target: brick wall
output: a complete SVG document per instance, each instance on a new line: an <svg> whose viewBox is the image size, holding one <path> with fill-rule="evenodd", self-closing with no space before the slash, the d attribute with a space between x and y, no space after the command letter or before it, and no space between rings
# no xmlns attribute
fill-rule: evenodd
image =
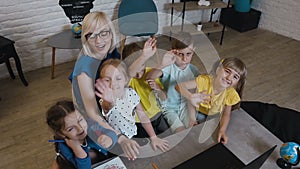
<svg viewBox="0 0 300 169"><path fill-rule="evenodd" d="M41 1L31 0L4 0L0 2L0 35L15 41L15 47L22 63L23 71L25 72L37 69L43 67L51 66L51 48L46 44L47 38L65 29L72 28L69 19L65 14L62 8L58 4L59 0L45 0ZM94 0L94 8L90 11L101 10L105 12L110 16L113 17L118 1L114 0ZM56 64L62 63L76 59L79 50L68 50L56 49ZM9 76L5 64L0 64L0 78L7 77ZM16 75L17 75L15 66L13 61L11 58L11 64ZM49 69L49 79L50 77L50 67Z"/></svg>
<svg viewBox="0 0 300 169"><path fill-rule="evenodd" d="M47 38L63 30L72 27L69 20L64 13L63 9L58 4L58 0L45 0L41 1L33 0L2 0L0 3L0 35L4 36L15 41L15 46L22 63L23 71L25 72L37 69L43 67L51 66L51 48L46 44ZM259 26L260 28L267 29L272 31L295 39L300 40L300 20L296 12L300 10L300 0L274 0L270 1L266 0L253 0L252 7L261 11L262 11L262 14ZM117 10L120 0L94 0L94 7L91 11L101 10L107 13L112 19L116 19ZM56 64L73 60L77 58L78 50L68 50L56 49ZM208 21L209 11L202 12L200 11L188 11L186 17L187 20L193 22L202 19ZM168 13L170 12L163 9L164 3L171 2L171 0L154 0L159 11ZM160 27L170 23L170 18L167 14L159 16ZM9 77L8 72L4 64L0 64L0 78ZM14 72L16 72L14 64L11 60ZM176 23L181 23L179 18ZM49 69L49 79L50 77L50 67ZM175 13L176 15L180 15L180 13Z"/></svg>
<svg viewBox="0 0 300 169"><path fill-rule="evenodd" d="M259 28L265 29L297 40L300 40L300 19L299 15L300 7L300 1L298 0L253 0L252 7L262 12L261 18L260 19Z"/></svg>

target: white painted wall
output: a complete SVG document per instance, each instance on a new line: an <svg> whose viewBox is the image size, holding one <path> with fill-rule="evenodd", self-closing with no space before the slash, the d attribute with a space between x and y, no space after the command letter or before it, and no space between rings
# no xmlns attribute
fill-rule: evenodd
<svg viewBox="0 0 300 169"><path fill-rule="evenodd" d="M15 47L18 53L22 63L23 71L25 72L37 69L43 67L51 66L51 48L46 44L47 38L65 29L72 28L69 20L65 15L63 10L58 4L59 0L0 0L0 35L15 41ZM300 0L253 0L252 7L261 11L262 11L262 14L259 27L265 29L299 40L300 40L300 18L298 12L300 9ZM120 0L94 0L94 7L91 11L101 10L107 13L112 19L116 18L118 4L120 3ZM68 50L56 49L56 64L62 63L76 59L77 57L78 50ZM186 19L192 22L196 22L202 19L204 20L208 20L209 10L206 10L201 17L202 11L188 11L186 15ZM163 9L164 4L172 1L170 0L154 0L160 12L168 13L170 12ZM159 19L160 27L170 24L170 18L162 14ZM9 77L5 64L0 64L0 78ZM11 60L14 72L17 75L13 60ZM180 11L174 14L176 15L180 15ZM50 77L50 67L49 69L49 79ZM181 23L179 19L177 23Z"/></svg>
<svg viewBox="0 0 300 169"><path fill-rule="evenodd" d="M258 10L262 12L261 18L260 19L259 28L262 28L294 39L299 40L300 40L300 17L299 13L300 9L300 0L253 0L252 5L253 8Z"/></svg>

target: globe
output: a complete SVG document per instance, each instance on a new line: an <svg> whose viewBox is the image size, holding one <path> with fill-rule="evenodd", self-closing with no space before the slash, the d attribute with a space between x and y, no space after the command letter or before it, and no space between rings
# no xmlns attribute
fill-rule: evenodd
<svg viewBox="0 0 300 169"><path fill-rule="evenodd" d="M298 154L298 150L296 150L300 148L299 144L298 144L294 142L285 142L287 143L283 143L280 149L280 155L283 159L285 161L293 165L297 164L299 161L298 159L300 154Z"/></svg>
<svg viewBox="0 0 300 169"><path fill-rule="evenodd" d="M81 34L81 30L82 30L81 24L77 23L76 23L72 25L72 29L71 29L74 34L79 35Z"/></svg>

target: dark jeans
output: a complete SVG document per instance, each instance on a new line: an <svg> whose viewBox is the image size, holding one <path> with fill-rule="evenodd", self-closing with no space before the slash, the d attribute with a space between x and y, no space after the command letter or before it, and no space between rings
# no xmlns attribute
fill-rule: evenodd
<svg viewBox="0 0 300 169"><path fill-rule="evenodd" d="M165 132L168 132L169 127L167 123L162 114L163 113L159 113L150 119L151 121L151 123L156 134L157 135L159 135ZM143 127L141 123L136 123L137 127L137 135L133 136L136 138L149 138L149 136L146 131Z"/></svg>

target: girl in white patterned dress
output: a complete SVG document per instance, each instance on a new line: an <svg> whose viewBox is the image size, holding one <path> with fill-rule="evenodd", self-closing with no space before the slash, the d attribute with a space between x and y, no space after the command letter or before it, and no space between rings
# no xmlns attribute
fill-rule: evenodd
<svg viewBox="0 0 300 169"><path fill-rule="evenodd" d="M163 139L158 138L155 133L151 123L142 106L140 102L140 98L134 89L126 87L129 80L127 73L127 69L125 64L121 60L117 59L109 59L103 63L100 69L100 79L109 87L107 93L111 93L110 98L106 98L107 101L111 100L114 104L112 108L108 111L102 111L103 116L107 119L108 123L116 130L120 131L124 135L129 138L131 138L137 134L136 119L136 115L140 120L143 127L146 131L149 136L150 136L151 144L154 150L157 148L161 149L163 152L168 150L169 146L167 141ZM106 104L106 102L100 99L100 104Z"/></svg>

